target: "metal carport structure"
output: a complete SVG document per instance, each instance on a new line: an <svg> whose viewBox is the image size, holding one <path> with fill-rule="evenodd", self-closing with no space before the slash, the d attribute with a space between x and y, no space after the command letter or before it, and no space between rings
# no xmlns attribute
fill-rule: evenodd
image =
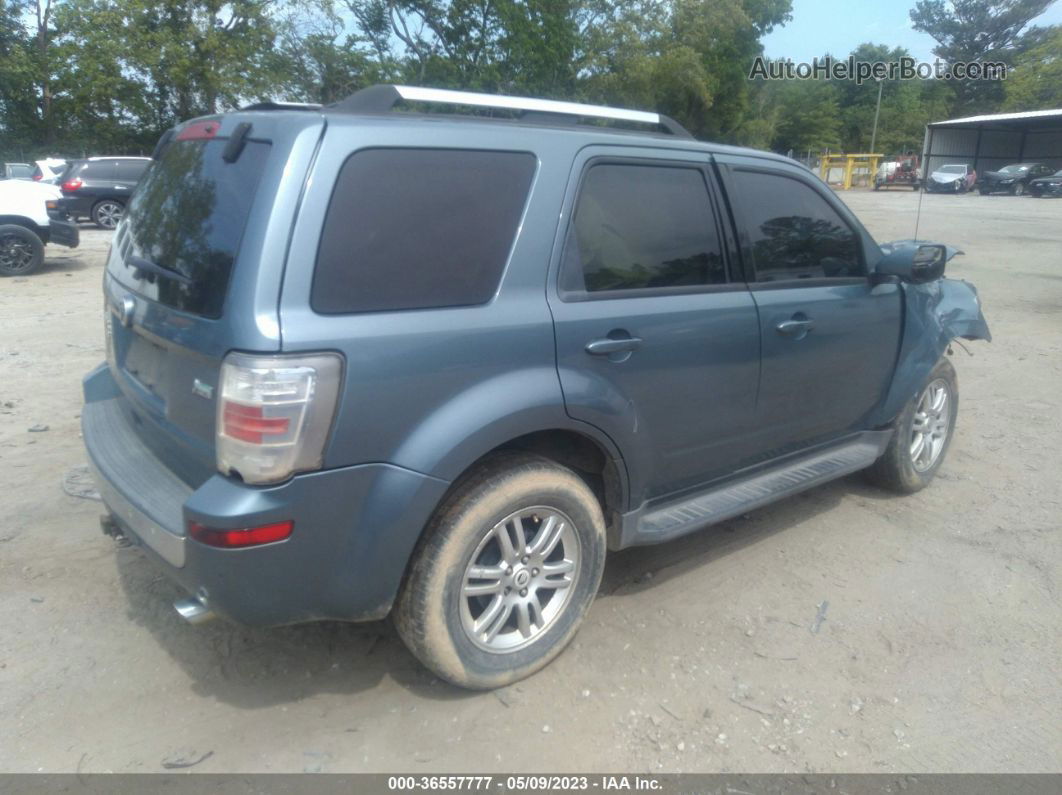
<svg viewBox="0 0 1062 795"><path fill-rule="evenodd" d="M935 122L927 124L923 150L923 174L927 176L942 165L949 163L964 163L972 167L979 173L996 170L1006 165L1021 162L1036 162L1062 169L1062 108L1014 113L985 115Z"/></svg>

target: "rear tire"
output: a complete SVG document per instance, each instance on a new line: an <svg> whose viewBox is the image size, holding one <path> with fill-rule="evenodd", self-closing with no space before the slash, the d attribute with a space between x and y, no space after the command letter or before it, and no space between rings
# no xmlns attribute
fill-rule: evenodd
<svg viewBox="0 0 1062 795"><path fill-rule="evenodd" d="M102 200L94 205L91 211L91 216L92 220L99 228L103 229L112 230L116 228L124 212L124 205L120 202L113 200Z"/></svg>
<svg viewBox="0 0 1062 795"><path fill-rule="evenodd" d="M393 612L394 623L405 644L424 665L445 680L468 689L492 689L523 679L550 663L572 639L597 592L606 555L605 524L600 505L586 483L571 470L539 456L509 453L491 457L460 483L438 509L415 552Z"/></svg>
<svg viewBox="0 0 1062 795"><path fill-rule="evenodd" d="M953 436L957 415L959 393L956 373L950 361L943 357L932 370L922 388L908 402L893 423L893 435L885 452L866 472L868 481L882 488L904 494L914 493L928 486L944 459ZM938 405L940 389L944 396L944 405Z"/></svg>
<svg viewBox="0 0 1062 795"><path fill-rule="evenodd" d="M0 225L0 276L24 276L34 272L40 268L44 260L44 243L31 229L15 224Z"/></svg>
<svg viewBox="0 0 1062 795"><path fill-rule="evenodd" d="M1025 193L1025 187L1023 183L1017 182L1013 187L1011 191L1012 195L1016 197L1022 197Z"/></svg>

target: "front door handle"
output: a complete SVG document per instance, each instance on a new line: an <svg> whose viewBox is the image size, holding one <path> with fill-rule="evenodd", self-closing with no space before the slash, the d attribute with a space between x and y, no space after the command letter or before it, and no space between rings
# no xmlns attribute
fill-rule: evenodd
<svg viewBox="0 0 1062 795"><path fill-rule="evenodd" d="M643 341L641 338L634 337L616 338L608 338L600 339L589 342L585 347L586 352L592 355L610 355L618 353L632 352L640 348Z"/></svg>
<svg viewBox="0 0 1062 795"><path fill-rule="evenodd" d="M780 333L788 336L801 337L814 328L814 322L809 318L794 318L776 324L776 330Z"/></svg>

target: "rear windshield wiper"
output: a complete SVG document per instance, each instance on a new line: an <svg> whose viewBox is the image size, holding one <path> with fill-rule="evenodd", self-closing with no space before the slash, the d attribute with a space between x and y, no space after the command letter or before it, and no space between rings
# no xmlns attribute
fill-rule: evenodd
<svg viewBox="0 0 1062 795"><path fill-rule="evenodd" d="M126 262L137 271L150 273L176 281L182 284L188 285L192 284L192 280L183 274L175 270L157 264L149 260L136 256L130 256Z"/></svg>

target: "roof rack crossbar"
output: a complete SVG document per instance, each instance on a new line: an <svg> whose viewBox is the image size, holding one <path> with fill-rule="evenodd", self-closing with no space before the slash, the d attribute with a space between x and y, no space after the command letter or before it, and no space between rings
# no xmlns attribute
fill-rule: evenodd
<svg viewBox="0 0 1062 795"><path fill-rule="evenodd" d="M676 136L692 138L689 132L673 119L658 113L551 100L387 84L380 84L361 90L334 104L336 110L355 113L382 113L390 111L401 101L435 103L517 110L536 117L546 115L573 118L592 118L631 122L659 126Z"/></svg>

